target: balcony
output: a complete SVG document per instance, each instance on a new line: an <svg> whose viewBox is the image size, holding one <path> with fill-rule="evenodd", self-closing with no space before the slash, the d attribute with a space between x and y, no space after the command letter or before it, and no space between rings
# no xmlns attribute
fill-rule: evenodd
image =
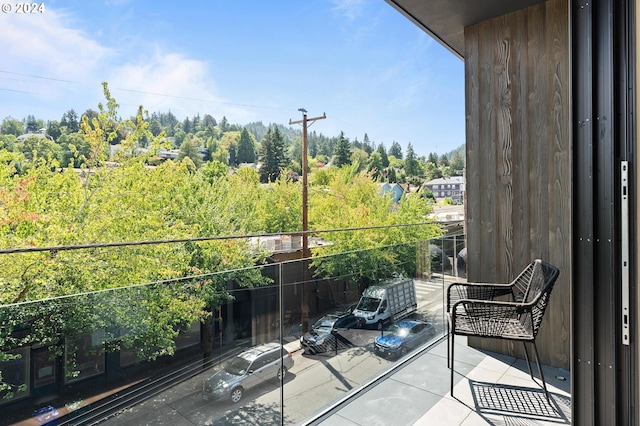
<svg viewBox="0 0 640 426"><path fill-rule="evenodd" d="M427 424L450 425L501 424L570 424L569 371L544 367L552 403L547 403L541 388L530 379L524 361L468 348L462 339L456 339L456 400L449 395L444 312L444 290L450 282L465 280L455 257L464 246L464 237L456 236L363 250L314 256L313 262L289 259L298 246L272 254L269 265L182 277L170 277L124 287L1 307L3 361L0 365L4 385L0 424L42 424L52 420L62 424L324 424ZM417 308L406 317L434 326L398 356L382 356L374 348L375 339L389 333L390 322L367 324L353 323L332 328L313 351L303 351L299 340L328 312L347 311L360 301L363 281L400 274L414 281ZM276 357L246 371L238 402L222 389L224 379L234 387L231 377L219 374L210 384L211 389L219 387L220 395L207 391L207 379L222 370L224 363L247 349L271 342L283 344ZM146 254L143 247L90 247L92 259L129 259ZM283 378L279 373L286 362L290 363ZM363 265L375 265L372 270L362 270ZM11 256L37 256L36 252ZM325 243L314 250L333 246Z"/></svg>

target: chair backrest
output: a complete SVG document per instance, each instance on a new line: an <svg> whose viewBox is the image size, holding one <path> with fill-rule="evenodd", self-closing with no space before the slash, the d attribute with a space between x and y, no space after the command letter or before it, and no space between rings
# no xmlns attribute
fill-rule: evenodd
<svg viewBox="0 0 640 426"><path fill-rule="evenodd" d="M512 281L511 285L512 297L512 301L520 303L523 303L528 296L531 282L536 268L537 261L533 261Z"/></svg>
<svg viewBox="0 0 640 426"><path fill-rule="evenodd" d="M549 299L551 292L559 274L559 270L555 267L537 258L531 265L531 273L528 287L524 293L522 303L528 304L533 303L531 311L531 315L521 315L520 322L532 331L534 338L537 333L543 318Z"/></svg>

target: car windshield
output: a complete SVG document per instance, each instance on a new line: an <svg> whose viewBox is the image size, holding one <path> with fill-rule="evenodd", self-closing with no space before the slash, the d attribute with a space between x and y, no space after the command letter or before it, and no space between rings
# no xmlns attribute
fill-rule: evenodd
<svg viewBox="0 0 640 426"><path fill-rule="evenodd" d="M392 325L387 332L387 334L389 334L400 337L405 337L409 335L410 331L410 329L406 327L402 327L397 325Z"/></svg>
<svg viewBox="0 0 640 426"><path fill-rule="evenodd" d="M371 312L376 311L378 307L380 302L380 298L363 297L358 304L357 308L356 309L363 311Z"/></svg>
<svg viewBox="0 0 640 426"><path fill-rule="evenodd" d="M240 357L234 357L224 362L223 369L228 373L234 375L240 376L245 374L251 364L250 361Z"/></svg>
<svg viewBox="0 0 640 426"><path fill-rule="evenodd" d="M333 318L324 317L315 322L312 328L315 330L320 329L331 329L337 319Z"/></svg>

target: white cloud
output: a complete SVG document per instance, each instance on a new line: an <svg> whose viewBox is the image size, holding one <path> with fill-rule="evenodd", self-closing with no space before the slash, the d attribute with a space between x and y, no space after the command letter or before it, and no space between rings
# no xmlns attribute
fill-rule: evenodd
<svg viewBox="0 0 640 426"><path fill-rule="evenodd" d="M112 50L99 44L78 30L70 28L68 17L53 10L48 10L42 14L0 14L0 49L3 57L2 66L5 71L17 71L31 75L43 76L48 78L81 83L85 81L85 76L93 74L106 59L113 54Z"/></svg>
<svg viewBox="0 0 640 426"><path fill-rule="evenodd" d="M362 15L364 6L364 0L331 0L334 5L333 10L343 15L348 18L348 20L352 22Z"/></svg>
<svg viewBox="0 0 640 426"><path fill-rule="evenodd" d="M220 95L216 83L210 76L210 70L206 62L189 58L179 53L165 53L158 50L153 54L115 68L108 77L110 90L121 106L121 110L131 113L140 105L149 112L166 112L170 110L179 118L199 114L209 113L220 119L224 114L233 122L230 117L240 121L250 116L242 106L230 103Z"/></svg>

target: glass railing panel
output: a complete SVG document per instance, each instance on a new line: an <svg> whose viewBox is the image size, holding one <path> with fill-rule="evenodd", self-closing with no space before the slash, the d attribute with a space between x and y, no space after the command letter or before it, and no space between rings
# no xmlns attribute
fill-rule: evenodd
<svg viewBox="0 0 640 426"><path fill-rule="evenodd" d="M441 239L326 255L316 252L313 260L286 260L273 253L270 265L180 277L163 276L161 280L126 287L0 307L1 340L0 365L2 377L0 409L5 413L0 424L10 424L26 420L58 419L60 425L101 421L106 424L171 423L181 418L196 424L247 422L253 424L297 424L367 383L368 381L440 338L446 331L443 306L445 286L457 278L455 268L439 266L432 253L435 246L453 263L461 245L459 240ZM387 303L386 310L403 303L405 307L379 324L354 313L366 287L401 276L410 282L416 296L404 294ZM390 341L394 323L401 318L420 323L417 338L408 344L402 335L399 350L376 344L376 340Z"/></svg>

